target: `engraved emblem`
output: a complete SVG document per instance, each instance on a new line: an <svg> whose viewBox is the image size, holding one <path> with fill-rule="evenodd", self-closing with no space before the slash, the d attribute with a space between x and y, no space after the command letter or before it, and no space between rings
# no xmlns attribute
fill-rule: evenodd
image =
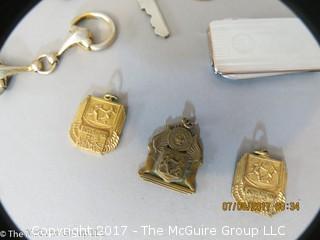
<svg viewBox="0 0 320 240"><path fill-rule="evenodd" d="M183 119L181 122L175 125L169 125L162 131L153 137L148 147L149 149L149 153L144 167L140 169L139 174L143 179L166 187L183 193L194 193L196 189L195 183L196 175L198 169L202 163L203 153L200 143L200 139L197 127L187 119Z"/></svg>
<svg viewBox="0 0 320 240"><path fill-rule="evenodd" d="M193 138L190 132L186 128L180 127L179 127L172 129L173 130L169 133L168 140L169 146L173 149L177 150L178 151L187 151L190 147L193 141Z"/></svg>
<svg viewBox="0 0 320 240"><path fill-rule="evenodd" d="M237 166L234 177L232 191L233 196L237 202L245 203L254 202L269 204L268 212L266 209L256 212L272 216L278 212L277 204L285 204L285 191L287 176L286 169L284 161L271 159L267 152L255 151L256 152L244 154L237 164Z"/></svg>
<svg viewBox="0 0 320 240"><path fill-rule="evenodd" d="M80 148L89 151L102 154L111 151L117 147L126 117L124 106L116 102L117 98L110 95L105 95L103 99L89 95L81 104L75 118L70 130L70 136L73 143Z"/></svg>

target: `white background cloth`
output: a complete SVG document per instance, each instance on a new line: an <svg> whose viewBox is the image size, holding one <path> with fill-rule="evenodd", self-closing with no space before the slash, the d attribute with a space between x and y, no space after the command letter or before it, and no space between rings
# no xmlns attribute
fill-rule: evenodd
<svg viewBox="0 0 320 240"><path fill-rule="evenodd" d="M221 230L222 226L267 228L285 226L285 236L278 236L273 239L294 239L304 231L318 211L320 195L318 188L319 175L320 101L320 73L311 73L251 80L234 81L221 79L213 75L209 60L207 31L210 20L229 18L287 17L294 15L278 1L230 0L197 1L191 0L160 0L159 3L172 33L171 37L165 40L155 36L149 23L149 19L133 0L72 0L43 1L28 14L12 33L1 52L1 61L10 64L26 64L40 54L58 49L65 38L72 18L85 11L100 11L108 14L114 18L119 30L119 37L111 48L96 53L75 49L68 52L54 74L47 76L32 74L21 74L12 80L10 89L0 97L0 144L1 148L0 167L0 191L1 201L9 214L20 228L25 231L33 227L66 227L108 225L128 225L128 231L124 237L105 238L101 239L153 239L153 237L142 235L141 224L166 228L170 225L202 227L217 227L217 236L189 237L160 237L155 239L245 239L245 236L223 236ZM137 171L146 159L148 142L154 130L164 125L167 119L178 117L185 111L190 112L193 107L200 127L204 151L204 165L200 168L197 178L197 194L185 195L145 182L138 177ZM236 212L224 212L221 206L224 201L232 201L231 188L235 165L240 153L258 146L269 146L270 153L286 160L288 171L287 202L300 202L301 208L299 212L286 211L271 218L252 213ZM128 116L120 144L115 152L100 156L80 151L71 144L68 135L69 128L80 102L89 94L102 95L118 83L122 84L119 95L128 106ZM253 141L254 131L265 131L267 138L256 135L257 143ZM270 239L261 233L256 239ZM60 236L52 239L71 239ZM35 237L32 239L49 239L46 237ZM95 237L77 239L99 239Z"/></svg>

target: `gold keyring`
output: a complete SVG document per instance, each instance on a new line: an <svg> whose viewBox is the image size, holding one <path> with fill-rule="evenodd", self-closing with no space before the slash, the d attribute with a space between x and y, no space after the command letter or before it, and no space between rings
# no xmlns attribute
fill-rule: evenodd
<svg viewBox="0 0 320 240"><path fill-rule="evenodd" d="M116 27L114 21L108 16L104 14L96 12L87 12L78 16L72 20L71 25L74 26L78 24L80 22L86 19L101 19L108 24L111 30L111 34L109 35L105 41L98 43L92 44L89 46L89 50L92 51L98 51L104 48L108 47L112 44L115 39L116 35Z"/></svg>

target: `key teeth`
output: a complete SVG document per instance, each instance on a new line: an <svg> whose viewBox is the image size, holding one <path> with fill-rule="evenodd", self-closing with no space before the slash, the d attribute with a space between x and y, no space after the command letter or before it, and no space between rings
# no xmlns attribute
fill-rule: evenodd
<svg viewBox="0 0 320 240"><path fill-rule="evenodd" d="M152 27L154 30L155 34L159 36L164 38L168 38L170 36L170 32L168 31L165 33L159 32L154 21L155 21L153 16L151 12L149 11L148 11L147 7L144 6L143 3L139 3L140 5L141 10L145 12L150 18L150 22Z"/></svg>
<svg viewBox="0 0 320 240"><path fill-rule="evenodd" d="M154 22L154 17L153 19L152 15L148 14L150 17L151 15L150 22L152 27L153 27L155 34L159 36L164 38L168 38L170 34L169 32L163 33L158 31Z"/></svg>
<svg viewBox="0 0 320 240"><path fill-rule="evenodd" d="M161 37L167 38L171 35L170 34L169 32L165 33L162 33L158 31L156 26L154 22L153 16L145 10L144 10L150 17L150 21L151 25L154 30L155 34Z"/></svg>
<svg viewBox="0 0 320 240"><path fill-rule="evenodd" d="M146 7L141 7L142 11L144 11L150 18L150 22L152 27L155 31L156 34L161 36L160 33L157 32L156 27L154 21L153 15L148 11Z"/></svg>

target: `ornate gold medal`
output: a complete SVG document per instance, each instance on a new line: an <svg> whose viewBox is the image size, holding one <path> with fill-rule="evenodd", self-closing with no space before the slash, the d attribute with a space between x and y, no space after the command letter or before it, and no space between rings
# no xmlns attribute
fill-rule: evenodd
<svg viewBox="0 0 320 240"><path fill-rule="evenodd" d="M140 169L139 174L143 179L166 187L183 193L194 193L196 189L195 182L197 170L202 163L203 153L200 141L198 130L189 120L183 119L181 122L175 125L169 125L162 131L153 137L148 146L149 151L147 159L144 167Z"/></svg>
<svg viewBox="0 0 320 240"><path fill-rule="evenodd" d="M233 196L238 203L246 204L251 203L261 204L268 207L255 211L257 212L271 216L280 211L280 208L276 206L285 204L285 191L287 176L285 162L283 161L272 159L267 152L259 151L254 151L256 152L244 154L237 164L233 182L232 192Z"/></svg>
<svg viewBox="0 0 320 240"><path fill-rule="evenodd" d="M100 98L92 96L88 96L81 104L75 118L70 130L70 136L74 144L80 148L89 151L102 154L111 151L117 147L126 117L125 109L123 105L117 103L117 97L110 95L105 95L104 98Z"/></svg>

